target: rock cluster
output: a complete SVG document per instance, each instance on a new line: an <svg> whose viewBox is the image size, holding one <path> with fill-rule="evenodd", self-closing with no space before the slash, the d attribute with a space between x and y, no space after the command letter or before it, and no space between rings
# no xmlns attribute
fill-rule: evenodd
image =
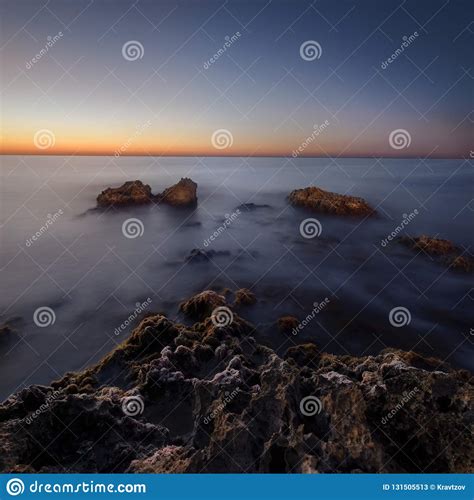
<svg viewBox="0 0 474 500"><path fill-rule="evenodd" d="M154 203L165 203L177 207L191 207L196 205L197 201L197 184L188 178L182 178L178 183L164 190L162 194L153 195L149 184L144 184L139 180L125 182L123 185L117 188L108 188L100 193L97 198L98 207L107 207L112 206L116 207Z"/></svg>
<svg viewBox="0 0 474 500"><path fill-rule="evenodd" d="M295 190L290 193L289 198L290 203L294 206L306 208L314 211L339 215L367 216L375 214L375 210L362 198L339 194L330 192L313 186Z"/></svg>
<svg viewBox="0 0 474 500"><path fill-rule="evenodd" d="M207 290L183 303L182 312L200 320L189 328L158 314L145 317L127 340L95 366L80 373L69 373L49 387L31 386L10 397L0 408L0 472L190 472L411 472L464 473L473 472L472 404L473 396L472 376L466 371L455 371L441 361L398 350L386 350L376 356L337 356L320 352L314 344L292 345L281 358L271 349L255 342L253 327L234 312L231 323L218 327L210 318L213 308L225 304L225 297Z"/></svg>
<svg viewBox="0 0 474 500"><path fill-rule="evenodd" d="M457 270L461 270L465 272L474 272L474 260L469 256L465 256L461 255L461 249L449 240L436 238L425 235L422 235L418 237L404 236L399 238L400 243L416 251L421 251L426 255L433 257L453 269Z"/></svg>

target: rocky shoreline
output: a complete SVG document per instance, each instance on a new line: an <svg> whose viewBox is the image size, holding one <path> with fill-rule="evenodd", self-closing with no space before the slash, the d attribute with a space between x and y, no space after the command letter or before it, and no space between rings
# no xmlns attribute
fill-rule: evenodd
<svg viewBox="0 0 474 500"><path fill-rule="evenodd" d="M150 314L141 321L130 337L96 365L78 373L69 373L49 386L31 386L10 397L0 408L0 471L5 472L295 472L311 473L346 472L473 472L473 380L469 371L453 369L441 361L390 348L375 356L338 356L320 352L316 344L297 344L297 339L291 338L292 345L281 358L271 349L256 342L254 326L238 315L257 300L249 290L236 291L232 304L226 295L207 290L182 303L181 310L188 317L198 321L191 326L177 323L160 314Z"/></svg>

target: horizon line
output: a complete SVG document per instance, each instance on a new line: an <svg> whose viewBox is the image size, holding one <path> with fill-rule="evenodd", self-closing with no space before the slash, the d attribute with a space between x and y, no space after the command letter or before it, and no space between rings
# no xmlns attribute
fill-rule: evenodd
<svg viewBox="0 0 474 500"><path fill-rule="evenodd" d="M455 160L459 159L470 160L474 159L471 155L464 156L392 156L384 155L380 156L372 155L343 155L339 156L317 155L299 155L295 156L291 155L256 154L248 155L228 154L224 155L220 154L204 155L178 154L121 154L119 155L103 153L95 154L83 153L44 153L12 152L7 153L0 153L0 156L42 156L97 157L113 157L117 158L124 157L168 157L199 158L286 158L298 159L300 158L317 159L345 159L349 158L360 159L404 159L427 160Z"/></svg>

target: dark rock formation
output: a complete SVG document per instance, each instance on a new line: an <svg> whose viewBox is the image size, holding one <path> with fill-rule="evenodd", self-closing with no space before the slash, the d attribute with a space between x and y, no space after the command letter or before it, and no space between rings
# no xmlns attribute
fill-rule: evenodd
<svg viewBox="0 0 474 500"><path fill-rule="evenodd" d="M126 341L95 366L81 373L67 374L50 387L32 386L14 395L0 407L0 472L189 472L379 472L472 473L474 452L472 429L473 378L466 370L455 371L439 360L422 357L414 353L388 349L376 356L337 356L319 352L314 343L290 347L283 358L253 340L251 325L234 314L231 324L218 328L199 306L202 322L190 327L175 323L160 315L146 317ZM207 304L206 311L223 302L222 297L212 292L205 292L185 303L194 311L198 304Z"/></svg>
<svg viewBox="0 0 474 500"><path fill-rule="evenodd" d="M206 290L194 296L188 300L180 304L180 310L188 317L201 320L211 315L215 308L225 305L226 301L225 297L211 290Z"/></svg>
<svg viewBox="0 0 474 500"><path fill-rule="evenodd" d="M286 334L291 333L291 331L299 325L299 321L296 317L287 315L279 318L277 323L279 331Z"/></svg>
<svg viewBox="0 0 474 500"><path fill-rule="evenodd" d="M196 193L197 189L197 184L188 178L182 178L178 183L168 188L160 194L155 196L155 200L158 202L165 203L177 207L191 207L197 205L197 197Z"/></svg>
<svg viewBox="0 0 474 500"><path fill-rule="evenodd" d="M308 188L299 189L292 191L289 196L290 203L294 206L306 208L319 212L341 215L367 216L375 213L374 209L362 198L338 194L326 191L316 187L306 187Z"/></svg>
<svg viewBox="0 0 474 500"><path fill-rule="evenodd" d="M129 181L117 188L108 188L100 193L97 199L98 207L141 205L151 203L165 203L177 207L188 207L195 206L197 202L197 184L188 178L182 178L178 183L166 189L161 194L153 195L150 186L139 181L141 180Z"/></svg>
<svg viewBox="0 0 474 500"><path fill-rule="evenodd" d="M117 188L108 188L100 193L97 198L97 202L100 207L117 206L140 205L150 203L152 202L151 186L144 184L139 180L132 181L126 182L121 186Z"/></svg>
<svg viewBox="0 0 474 500"><path fill-rule="evenodd" d="M252 305L256 303L257 299L254 293L248 289L247 288L243 288L241 289L240 289L235 292L235 296L234 305L238 306L243 305Z"/></svg>
<svg viewBox="0 0 474 500"><path fill-rule="evenodd" d="M426 255L433 257L440 262L455 270L460 270L466 272L470 272L474 271L474 260L469 256L460 255L462 250L449 240L436 238L425 235L419 237L403 236L399 238L400 243L416 251L421 251Z"/></svg>

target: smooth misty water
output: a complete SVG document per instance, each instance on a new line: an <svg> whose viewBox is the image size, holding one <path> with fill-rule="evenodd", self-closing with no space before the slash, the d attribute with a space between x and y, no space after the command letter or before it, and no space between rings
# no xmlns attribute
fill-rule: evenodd
<svg viewBox="0 0 474 500"><path fill-rule="evenodd" d="M472 367L472 319L471 276L452 271L393 242L384 248L379 243L402 221L403 215L420 210L405 233L439 235L468 248L473 242L471 197L473 183L472 162L457 160L442 161L343 159L336 163L325 159L154 158L56 157L12 157L2 157L0 322L8 321L17 333L0 337L0 400L26 384L45 383L95 362L130 334L132 326L115 336L114 332L134 310L137 302L152 299L146 312L157 311L181 320L178 302L203 289L251 287L259 299L258 305L242 310L242 315L259 326L260 340L282 352L290 345L312 339L324 350L337 353L374 354L389 345L440 357L457 366ZM199 206L194 212L162 206L102 212L93 211L97 194L106 187L119 185L126 180L142 179L157 193L183 176L189 176L198 183ZM313 184L329 190L361 196L378 208L379 216L363 221L309 213L289 207L285 198L292 189ZM210 261L186 263L186 257L193 248L203 248L203 243L241 203L270 205L242 213L207 249L223 251ZM296 337L289 338L278 332L273 323L285 313L303 318L327 296L331 303ZM409 326L394 329L388 322L389 311L398 305L409 308L412 318ZM298 231L301 220L317 216L323 228L320 238L303 239ZM34 310L44 305L52 308L57 316L54 325L40 329L33 321ZM129 217L139 218L144 226L144 236L129 240L122 235L122 223ZM30 247L25 242L60 208L65 213Z"/></svg>

